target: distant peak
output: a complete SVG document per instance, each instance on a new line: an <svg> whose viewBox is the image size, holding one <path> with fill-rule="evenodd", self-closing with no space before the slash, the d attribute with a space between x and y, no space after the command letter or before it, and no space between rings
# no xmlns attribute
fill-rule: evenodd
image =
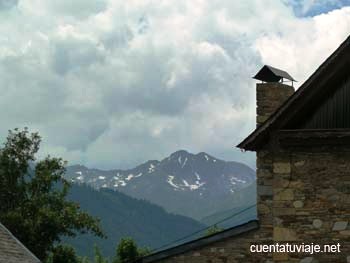
<svg viewBox="0 0 350 263"><path fill-rule="evenodd" d="M174 157L183 156L191 155L192 154L185 150L179 150L175 152L170 155L170 157Z"/></svg>
<svg viewBox="0 0 350 263"><path fill-rule="evenodd" d="M198 152L200 153L196 154L196 156L204 156L202 157L206 156L211 157L210 155L204 152Z"/></svg>
<svg viewBox="0 0 350 263"><path fill-rule="evenodd" d="M216 160L217 159L212 156L204 152L201 152L195 155L198 157L204 159L207 161L212 160L215 162Z"/></svg>
<svg viewBox="0 0 350 263"><path fill-rule="evenodd" d="M193 154L185 150L178 150L170 155L170 158L186 157L190 156L194 156L207 159L215 159L214 157L204 152L200 152L196 154Z"/></svg>
<svg viewBox="0 0 350 263"><path fill-rule="evenodd" d="M89 170L89 168L83 165L79 164L75 164L73 165L68 166L72 168L87 170L88 168Z"/></svg>

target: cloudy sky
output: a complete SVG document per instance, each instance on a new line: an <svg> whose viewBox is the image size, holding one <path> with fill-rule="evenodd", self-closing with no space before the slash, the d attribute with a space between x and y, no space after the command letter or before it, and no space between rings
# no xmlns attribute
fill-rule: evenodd
<svg viewBox="0 0 350 263"><path fill-rule="evenodd" d="M350 1L322 0L247 0L243 1L219 0L143 0L116 1L112 0L0 0L0 116L1 120L0 138L3 143L9 129L28 126L31 131L39 131L43 138L40 156L49 154L62 157L72 164L79 163L98 168L126 168L150 159L161 159L181 148L195 153L203 151L222 159L244 161L253 167L254 155L240 152L233 147L255 127L255 83L251 78L264 63L287 70L301 84L318 66L350 33Z"/></svg>

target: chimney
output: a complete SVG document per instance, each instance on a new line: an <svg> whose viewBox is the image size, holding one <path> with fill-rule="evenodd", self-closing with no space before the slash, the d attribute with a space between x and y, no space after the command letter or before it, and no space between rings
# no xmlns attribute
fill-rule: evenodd
<svg viewBox="0 0 350 263"><path fill-rule="evenodd" d="M295 81L287 72L265 65L253 78L262 81L262 83L257 83L256 87L257 111L257 126L261 125L264 122L294 93L293 81ZM274 191L273 176L275 157L272 152L267 149L262 149L257 151L257 168L256 172L257 178L257 212L260 225L260 229L259 234L256 238L257 242L261 242L263 245L273 241L274 220L274 209L273 205L274 195ZM290 85L284 84L288 81L292 84Z"/></svg>
<svg viewBox="0 0 350 263"><path fill-rule="evenodd" d="M264 122L268 119L268 117L274 113L294 92L293 82L296 81L286 72L270 66L265 65L253 78L262 81L262 83L257 83L256 88L257 110L257 126L261 125ZM288 80L292 85L285 84Z"/></svg>

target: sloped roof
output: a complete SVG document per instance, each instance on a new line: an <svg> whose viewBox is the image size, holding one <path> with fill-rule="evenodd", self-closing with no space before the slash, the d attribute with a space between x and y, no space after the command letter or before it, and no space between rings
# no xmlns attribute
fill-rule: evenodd
<svg viewBox="0 0 350 263"><path fill-rule="evenodd" d="M17 239L16 239L6 227L0 223L0 263L40 263L41 261L34 255Z"/></svg>
<svg viewBox="0 0 350 263"><path fill-rule="evenodd" d="M287 101L283 104L262 124L257 128L237 146L239 148L254 151L260 148L267 142L271 130L278 129L285 126L290 121L294 118L303 114L303 110L308 107L311 101L315 101L320 96L325 94L325 89L337 88L333 85L326 86L326 83L342 72L348 72L350 60L350 35L319 67L299 88Z"/></svg>
<svg viewBox="0 0 350 263"><path fill-rule="evenodd" d="M295 80L290 74L285 71L268 65L264 65L259 71L253 78L259 80L270 82L270 81L274 82L278 82L281 78L287 79L291 81L295 81Z"/></svg>
<svg viewBox="0 0 350 263"><path fill-rule="evenodd" d="M144 257L136 261L135 263L146 263L157 262L160 260L164 259L181 254L185 253L185 252L200 248L225 239L228 238L240 235L259 228L259 222L256 220L252 220L248 222L225 230L220 232L191 241L177 246L166 249Z"/></svg>

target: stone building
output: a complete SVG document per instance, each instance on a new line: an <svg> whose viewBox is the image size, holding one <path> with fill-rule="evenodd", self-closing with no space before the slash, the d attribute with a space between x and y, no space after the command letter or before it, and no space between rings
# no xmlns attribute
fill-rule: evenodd
<svg viewBox="0 0 350 263"><path fill-rule="evenodd" d="M287 77L285 73L268 66L262 69L264 75L277 77L275 80L266 78L266 82L257 84L257 127L238 147L247 151L255 151L257 156L257 200L258 222L251 222L226 231L153 254L140 260L140 262L184 263L255 262L299 262L303 263L320 262L350 262L350 86L350 36L295 92L293 87L278 81L278 77ZM338 246L340 252L310 253L253 253L249 251L252 244L287 244L312 244Z"/></svg>
<svg viewBox="0 0 350 263"><path fill-rule="evenodd" d="M41 261L26 248L20 241L16 239L6 227L0 223L0 263L40 263Z"/></svg>

